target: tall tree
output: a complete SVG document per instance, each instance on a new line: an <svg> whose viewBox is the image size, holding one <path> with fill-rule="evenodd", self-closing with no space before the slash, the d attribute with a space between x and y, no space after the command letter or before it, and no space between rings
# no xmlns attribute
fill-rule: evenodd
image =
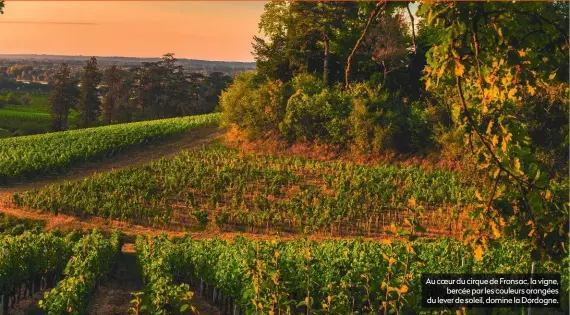
<svg viewBox="0 0 570 315"><path fill-rule="evenodd" d="M204 95L203 94L204 104L198 109L200 113L205 113L214 112L215 108L218 103L220 94L228 85L231 81L231 77L227 76L220 72L211 72L208 77L205 78L203 85Z"/></svg>
<svg viewBox="0 0 570 315"><path fill-rule="evenodd" d="M100 114L101 110L101 102L99 98L100 95L98 90L98 86L101 81L101 74L99 71L96 58L92 56L86 63L83 74L81 78L80 99L77 109L79 113L79 125L82 127L87 127L95 125Z"/></svg>
<svg viewBox="0 0 570 315"><path fill-rule="evenodd" d="M57 131L66 130L68 127L69 110L74 107L77 101L78 93L76 85L73 79L72 80L70 69L68 65L64 63L60 67L54 77L54 85L52 90L52 94L50 100L51 106L52 128Z"/></svg>
<svg viewBox="0 0 570 315"><path fill-rule="evenodd" d="M378 16L378 21L371 27L366 35L363 43L372 59L380 65L382 69L383 79L383 86L385 86L389 73L408 66L408 48L409 44L405 35L405 30L407 26L404 21L401 13L396 12L395 14L381 13Z"/></svg>
<svg viewBox="0 0 570 315"><path fill-rule="evenodd" d="M141 68L136 71L136 80L134 90L136 102L143 118L164 118L185 115L192 112L191 102L189 102L190 85L187 79L182 66L176 64L176 60L173 54L165 54L162 60L157 62L145 62Z"/></svg>
<svg viewBox="0 0 570 315"><path fill-rule="evenodd" d="M264 38L254 37L253 48L259 74L264 76L283 81L289 81L293 75L304 72L314 73L322 77L327 84L337 82L342 79L342 72L347 52L345 48L352 41L356 34L357 25L362 24L362 15L359 8L361 4L354 2L333 2L322 1L318 2L270 2L265 6L265 10L260 19L259 28Z"/></svg>
<svg viewBox="0 0 570 315"><path fill-rule="evenodd" d="M568 178L558 178L544 171L544 165L537 158L537 144L529 134L529 128L535 119L526 115L535 115L537 111L527 111L530 106L542 105L541 95L550 97L546 103L565 105L559 110L567 112L568 104L569 52L568 3L560 2L507 3L501 2L479 2L443 3L436 2L421 5L418 14L426 19L427 24L439 28L441 41L434 45L427 54L426 87L432 89L442 84L450 85L455 92L453 104L466 131L465 138L471 150L478 157L480 169L488 172L492 188L488 195L476 195L480 201L472 215L481 218L487 233L474 233L470 239L480 253L486 247L488 234L498 237L504 235L534 240L533 258L538 258L543 254L560 259L567 253L569 200L568 195ZM564 134L559 138L568 139L567 119ZM545 130L540 125L530 130Z"/></svg>
<svg viewBox="0 0 570 315"><path fill-rule="evenodd" d="M118 93L119 97L113 112L113 120L120 123L127 123L133 121L136 110L137 101L136 94L136 90L132 88L135 84L135 79L138 68L128 70L121 74L121 80L120 89Z"/></svg>
<svg viewBox="0 0 570 315"><path fill-rule="evenodd" d="M120 71L116 65L113 65L107 69L104 74L104 93L101 105L103 115L104 123L107 124L111 124L113 120L114 116L113 115L117 108L118 103L120 102L121 96L122 85Z"/></svg>

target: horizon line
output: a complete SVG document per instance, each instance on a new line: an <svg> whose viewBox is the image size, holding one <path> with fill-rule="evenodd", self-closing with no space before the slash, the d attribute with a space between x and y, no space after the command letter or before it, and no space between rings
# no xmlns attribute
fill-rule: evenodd
<svg viewBox="0 0 570 315"><path fill-rule="evenodd" d="M108 55L93 55L89 54L85 55L81 54L76 55L64 54L37 53L0 53L0 57L3 56L43 56L66 57L84 57L88 58L92 57L101 58L122 58L145 59L162 59L162 56L156 57L144 57L130 56ZM240 63L255 64L255 61L246 61L224 60L217 60L199 59L184 57L176 57L176 54L174 54L176 60L187 60L200 61L215 62L236 63ZM14 1L38 1L36 0L11 0ZM63 0L66 1L72 1L70 0ZM135 1L139 0L132 0ZM88 0L86 1L92 1ZM128 0L126 1L132 1Z"/></svg>
<svg viewBox="0 0 570 315"><path fill-rule="evenodd" d="M2 0L6 2L142 2L212 2L263 2L282 1L305 2L318 2L322 0ZM511 2L508 0L431 0L434 2ZM425 2L425 0L416 1L412 0L383 0L383 2L408 2L412 3L419 2ZM554 0L513 0L513 2L551 2ZM327 0L333 2L363 2L363 0ZM569 2L570 0L562 0L562 2ZM373 3L377 1L369 1Z"/></svg>

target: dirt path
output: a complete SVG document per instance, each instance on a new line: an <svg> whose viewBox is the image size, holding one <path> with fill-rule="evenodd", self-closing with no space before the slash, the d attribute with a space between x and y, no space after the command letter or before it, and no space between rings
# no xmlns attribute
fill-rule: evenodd
<svg viewBox="0 0 570 315"><path fill-rule="evenodd" d="M144 290L144 286L136 260L136 255L133 243L127 243L123 246L121 255L117 262L115 270L106 282L98 287L88 306L87 314L92 315L124 315L131 306L130 302L133 298L131 293ZM192 299L191 304L196 307L201 315L218 315L219 311L196 294Z"/></svg>
<svg viewBox="0 0 570 315"><path fill-rule="evenodd" d="M184 150L196 148L221 136L223 133L218 126L209 126L192 130L174 138L161 142L152 143L143 148L122 154L100 161L89 162L76 166L71 167L66 173L43 177L39 179L22 182L18 182L3 186L0 186L0 200L16 192L20 192L43 187L61 181L76 181L90 176L96 173L100 173L123 168L142 165L154 160L175 155Z"/></svg>
<svg viewBox="0 0 570 315"><path fill-rule="evenodd" d="M59 230L62 231L69 231L78 230L89 231L95 228L108 232L115 230L121 231L125 235L127 242L134 242L137 235L146 235L150 236L164 234L170 237L178 237L186 235L191 235L194 240L216 238L230 240L238 236L244 237L257 240L276 240L287 241L305 237L310 240L342 240L359 238L360 239L377 241L388 240L394 240L398 237L387 235L365 236L354 235L332 236L324 234L310 234L306 235L297 233L275 232L269 234L265 233L255 233L235 231L226 231L210 230L193 232L189 231L174 231L161 228L155 228L115 221L106 220L99 217L90 217L82 219L77 217L60 214L56 216L51 214L29 210L14 208L6 204L0 204L0 212L19 218L45 221L45 231ZM438 233L433 235L425 235L425 237L438 237Z"/></svg>
<svg viewBox="0 0 570 315"><path fill-rule="evenodd" d="M165 233L171 236L179 236L190 234L196 239L202 239L216 237L223 239L232 239L237 235L255 239L270 239L291 240L304 236L298 233L272 232L272 234L239 232L223 232L212 230L197 232L175 231L137 225L95 217L82 218L60 214L56 216L49 213L34 210L17 208L10 201L11 196L15 193L43 187L47 185L63 181L77 181L97 173L101 173L123 168L143 165L153 160L178 154L182 150L197 148L222 136L223 132L216 126L200 128L184 134L180 137L161 143L152 144L143 149L118 156L98 162L91 162L72 168L65 174L44 178L34 181L11 184L7 187L0 187L0 212L14 217L44 221L46 230L59 230L63 231L76 230L90 230L96 227L105 231L119 230L132 240L138 235L157 235ZM308 236L309 239L319 240L326 239L345 239L356 238L360 236L344 236L332 237L328 235L313 234ZM367 239L376 240L393 239L394 237L382 235L378 236L363 237Z"/></svg>
<svg viewBox="0 0 570 315"><path fill-rule="evenodd" d="M116 264L115 270L110 276L108 280L97 288L95 294L90 301L87 314L92 315L120 315L127 314L127 310L131 307L130 302L132 299L131 292L142 291L143 287L142 279L136 263L136 257L131 243L123 246L122 252Z"/></svg>

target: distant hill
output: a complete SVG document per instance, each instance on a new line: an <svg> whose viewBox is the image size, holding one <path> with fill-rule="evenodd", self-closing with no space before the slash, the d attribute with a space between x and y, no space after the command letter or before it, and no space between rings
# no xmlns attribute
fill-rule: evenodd
<svg viewBox="0 0 570 315"><path fill-rule="evenodd" d="M182 58L177 61L188 70L200 70L221 71L231 69L238 71L251 70L255 70L255 62L218 61L199 60L191 59L184 59ZM92 56L76 56L54 55L22 54L0 54L0 60L20 61L53 62L58 62L81 63ZM144 62L154 62L159 60L162 58L145 58L131 57L109 56L96 56L99 64L103 66L114 64L128 66L137 66Z"/></svg>

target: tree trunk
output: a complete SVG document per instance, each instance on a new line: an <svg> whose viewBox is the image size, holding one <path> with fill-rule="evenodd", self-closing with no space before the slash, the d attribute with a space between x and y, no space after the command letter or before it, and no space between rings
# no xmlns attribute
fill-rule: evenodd
<svg viewBox="0 0 570 315"><path fill-rule="evenodd" d="M325 86L328 86L329 82L329 40L327 35L323 33L324 39L324 53L323 74L323 82Z"/></svg>
<svg viewBox="0 0 570 315"><path fill-rule="evenodd" d="M348 89L349 87L349 76L351 64L352 59L360 44L364 39L373 20L379 13L381 9L385 6L387 2L386 0L383 0L378 2L375 8L371 14L369 18L365 28L362 33L360 37L355 44L349 56L348 55L347 63L345 71L345 88Z"/></svg>
<svg viewBox="0 0 570 315"><path fill-rule="evenodd" d="M412 30L412 41L414 53L415 55L417 52L417 48L415 30L414 19L409 6L410 4L410 2L408 2L406 7L410 18Z"/></svg>

